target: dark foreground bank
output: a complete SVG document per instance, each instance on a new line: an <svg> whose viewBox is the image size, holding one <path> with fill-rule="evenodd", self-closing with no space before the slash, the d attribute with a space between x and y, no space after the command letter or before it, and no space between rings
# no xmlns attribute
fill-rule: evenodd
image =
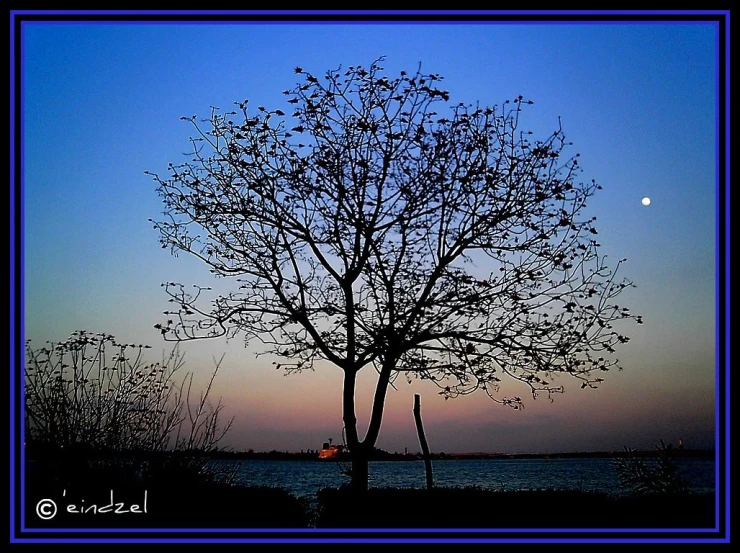
<svg viewBox="0 0 740 553"><path fill-rule="evenodd" d="M496 491L477 488L439 488L431 489L372 488L361 495L345 489L322 489L313 503L277 488L237 486L215 483L200 483L176 487L151 485L146 489L138 485L101 491L99 482L92 486L78 486L65 490L54 488L41 492L38 486L30 486L26 498L26 522L29 527L121 528L132 527L161 528L527 528L711 528L714 523L714 498L712 494L617 496L574 490ZM43 499L53 499L57 511L53 518L45 519L50 510L36 511Z"/></svg>
<svg viewBox="0 0 740 553"><path fill-rule="evenodd" d="M383 488L372 489L360 496L343 489L324 489L319 492L319 510L316 525L322 527L446 528L689 528L712 527L714 523L714 496L710 494L653 494L642 496L612 496L601 493L575 490L540 490L498 491L470 487L464 488L405 489Z"/></svg>
<svg viewBox="0 0 740 553"><path fill-rule="evenodd" d="M618 467L627 491L621 494L584 489L493 489L481 487L440 487L421 489L395 486L375 487L360 493L345 486L325 487L312 496L299 497L279 487L243 485L236 479L240 465L215 465L205 456L178 453L105 455L81 451L53 450L28 458L25 467L25 526L32 528L453 528L713 528L715 516L715 494L697 492L680 477L670 457L665 456L660 463L647 464L638 458L628 458Z"/></svg>

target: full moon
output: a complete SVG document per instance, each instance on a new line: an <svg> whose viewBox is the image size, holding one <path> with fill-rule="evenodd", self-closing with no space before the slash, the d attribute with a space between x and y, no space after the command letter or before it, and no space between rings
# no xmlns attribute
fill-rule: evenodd
<svg viewBox="0 0 740 553"><path fill-rule="evenodd" d="M641 201L642 205L646 206L650 205L651 201L652 200L648 197L643 197Z"/></svg>

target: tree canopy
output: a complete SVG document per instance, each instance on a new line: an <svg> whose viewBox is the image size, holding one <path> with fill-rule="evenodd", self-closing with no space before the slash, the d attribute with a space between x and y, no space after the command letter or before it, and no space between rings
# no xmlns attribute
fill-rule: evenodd
<svg viewBox="0 0 740 553"><path fill-rule="evenodd" d="M318 359L330 361L345 372L344 421L350 451L375 446L388 384L401 374L433 381L447 398L482 389L497 401L520 408L522 397L500 394L499 384L506 376L526 384L533 394L563 391L562 382L552 380L555 375L568 375L585 387L598 385L604 372L616 366L615 346L629 340L613 326L620 319L642 320L614 300L631 282L615 278L622 259L610 267L599 250L595 218L584 215L587 200L601 187L594 181L579 181L578 154L567 154L568 142L559 121L553 133L539 139L522 127L523 114L534 103L521 95L494 107L451 102L441 76L418 70L393 77L385 76L381 58L368 67L354 66L329 71L320 78L296 66L300 82L285 93L287 104L275 110L241 101L228 113L213 107L209 118L187 117L195 129L188 161L170 165L167 175L152 174L165 207L164 218L155 222L163 248L187 252L202 260L216 276L236 278L237 288L204 303L202 286L191 289L173 282L163 285L176 307L158 327L166 339L181 340L242 334L249 341L258 339L286 372L311 368ZM370 365L380 374L366 439L359 440L354 412L354 374Z"/></svg>

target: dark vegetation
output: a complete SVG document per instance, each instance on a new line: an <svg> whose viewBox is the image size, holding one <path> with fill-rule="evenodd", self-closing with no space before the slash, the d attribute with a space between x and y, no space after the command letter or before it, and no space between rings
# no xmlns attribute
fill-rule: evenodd
<svg viewBox="0 0 740 553"><path fill-rule="evenodd" d="M26 352L25 391L26 522L30 526L95 527L168 526L176 527L245 525L245 521L262 526L306 526L306 511L301 502L282 490L259 487L230 486L232 472L218 472L208 460L220 449L218 445L231 426L231 420L221 421L222 402L212 403L208 396L221 362L218 361L205 390L197 395L192 389L193 374L180 375L184 360L176 348L157 363L146 362L143 353L149 346L118 343L113 336L78 331L67 341L34 349L29 341ZM143 510L146 490L146 513L95 514L91 512L69 513L64 508L72 502L79 509L108 506L112 489L115 503L123 502L127 511L133 503ZM34 513L37 502L48 497L62 507L52 521L43 521Z"/></svg>
<svg viewBox="0 0 740 553"><path fill-rule="evenodd" d="M670 496L685 493L690 489L690 483L680 476L678 467L675 461L677 454L683 451L673 449L672 444L665 444L662 439L652 462L630 448L626 447L624 455L615 458L615 464L619 475L621 488L627 489L634 495L660 494Z"/></svg>

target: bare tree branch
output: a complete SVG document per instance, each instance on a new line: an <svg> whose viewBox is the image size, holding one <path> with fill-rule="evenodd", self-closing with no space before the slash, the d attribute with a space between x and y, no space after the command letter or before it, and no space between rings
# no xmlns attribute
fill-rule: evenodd
<svg viewBox="0 0 740 553"><path fill-rule="evenodd" d="M522 127L523 113L533 102L520 96L493 108L460 103L448 108L449 96L439 75L401 72L395 79L384 75L380 58L370 65L328 71L322 80L297 67L302 82L284 93L294 113L250 107L248 100L235 103L237 109L223 113L215 107L208 119L186 118L196 129L190 161L170 166L167 174L152 174L165 207L164 217L155 223L163 248L190 253L205 262L216 276L235 277L239 289L214 298L209 307L196 307L203 288L189 295L180 284L166 283L165 290L176 307L158 327L167 340L184 340L226 335L261 341L264 353L281 357L278 367L289 372L313 368L317 360L328 360L345 371L344 420L352 450L374 447L387 387L400 372L435 382L446 399L481 389L501 403L521 408L521 398L498 396L503 375L527 385L532 394L562 392L563 385L552 381L560 375L572 376L584 387L595 387L602 379L596 375L618 366L614 346L629 340L614 327L619 320L642 321L614 301L632 283L616 277L622 260L610 269L596 239L595 217L585 217L586 202L600 187L595 181L580 182L579 154L567 154L568 143L560 121L550 135L538 140ZM356 372L369 365L378 370L379 378L368 433L363 443L357 437L353 398Z"/></svg>

